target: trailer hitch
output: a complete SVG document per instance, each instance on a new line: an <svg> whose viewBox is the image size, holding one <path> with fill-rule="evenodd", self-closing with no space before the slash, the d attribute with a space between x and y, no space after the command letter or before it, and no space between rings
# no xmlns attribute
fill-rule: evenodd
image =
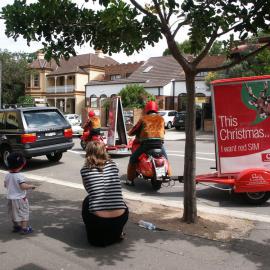
<svg viewBox="0 0 270 270"><path fill-rule="evenodd" d="M173 181L180 181L178 182L183 183L184 179L184 177L182 176L172 176L169 178Z"/></svg>

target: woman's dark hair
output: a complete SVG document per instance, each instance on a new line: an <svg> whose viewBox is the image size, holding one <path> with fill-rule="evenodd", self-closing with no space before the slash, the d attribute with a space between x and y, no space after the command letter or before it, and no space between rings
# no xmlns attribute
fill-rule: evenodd
<svg viewBox="0 0 270 270"><path fill-rule="evenodd" d="M102 171L104 166L106 162L110 160L110 159L106 151L106 147L104 143L102 142L94 141L88 142L86 150L85 166L86 166L91 169L92 168L96 168L100 171Z"/></svg>

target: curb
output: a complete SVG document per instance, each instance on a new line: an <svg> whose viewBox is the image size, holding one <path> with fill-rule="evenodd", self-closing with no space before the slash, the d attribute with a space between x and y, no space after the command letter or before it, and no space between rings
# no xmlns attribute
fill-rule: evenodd
<svg viewBox="0 0 270 270"><path fill-rule="evenodd" d="M241 211L237 210L232 210L224 208L219 207L207 206L201 205L197 203L197 208L198 212L202 212L203 213L216 215L225 216L233 218L243 219L253 221L257 221L261 222L270 223L270 216L264 215L260 215L248 212ZM158 205L162 205L168 207L174 207L179 209L183 209L183 200L175 201L170 201L162 199L158 199L150 198L145 196L133 194L127 191L123 191L123 194L124 198L131 200L135 200L147 203L150 203Z"/></svg>

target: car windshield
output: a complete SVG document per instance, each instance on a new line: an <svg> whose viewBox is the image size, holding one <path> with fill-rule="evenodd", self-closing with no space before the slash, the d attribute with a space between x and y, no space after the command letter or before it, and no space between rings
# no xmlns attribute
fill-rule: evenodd
<svg viewBox="0 0 270 270"><path fill-rule="evenodd" d="M59 112L55 111L25 111L27 112L23 112L27 125L30 128L40 128L54 126L60 126L67 125L66 121Z"/></svg>
<svg viewBox="0 0 270 270"><path fill-rule="evenodd" d="M165 116L166 112L158 112L159 115L164 116Z"/></svg>

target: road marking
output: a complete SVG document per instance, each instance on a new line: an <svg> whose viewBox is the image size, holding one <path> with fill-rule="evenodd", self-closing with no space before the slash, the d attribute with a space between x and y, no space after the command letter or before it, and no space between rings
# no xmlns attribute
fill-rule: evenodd
<svg viewBox="0 0 270 270"><path fill-rule="evenodd" d="M196 159L200 160L215 161L216 159L205 158L201 157L196 157ZM168 156L173 156L184 157L184 155L172 154L168 154Z"/></svg>
<svg viewBox="0 0 270 270"><path fill-rule="evenodd" d="M196 157L196 159L200 160L215 161L215 159L206 158L202 157ZM75 154L81 154L79 155L83 154L83 150L82 152L71 150L69 150L67 151ZM173 156L184 157L184 155L174 154L170 154L168 150L169 155L168 153L168 156ZM179 151L175 151L173 152L177 152Z"/></svg>
<svg viewBox="0 0 270 270"><path fill-rule="evenodd" d="M197 207L199 211L207 213L221 215L228 216L236 218L240 218L254 221L258 221L270 223L270 216L257 214L253 213L235 210L228 209L219 207L200 205L198 203ZM162 198L154 198L150 196L147 196L143 194L135 194L129 191L123 190L123 195L126 199L133 200L137 200L156 204L160 205L164 205L170 207L174 207L182 209L183 202L182 198L176 201L170 200L166 200ZM84 188L82 184L65 181L48 177L41 176L28 173L23 173L26 177L33 180L38 181L54 184L62 186L84 190ZM6 174L9 172L0 169L0 173Z"/></svg>
<svg viewBox="0 0 270 270"><path fill-rule="evenodd" d="M80 151L68 150L68 152L69 152L77 154L83 154L83 151L78 152Z"/></svg>
<svg viewBox="0 0 270 270"><path fill-rule="evenodd" d="M196 154L209 155L213 155L216 153L212 152L196 152ZM166 150L167 153L184 153L184 151L180 151Z"/></svg>

